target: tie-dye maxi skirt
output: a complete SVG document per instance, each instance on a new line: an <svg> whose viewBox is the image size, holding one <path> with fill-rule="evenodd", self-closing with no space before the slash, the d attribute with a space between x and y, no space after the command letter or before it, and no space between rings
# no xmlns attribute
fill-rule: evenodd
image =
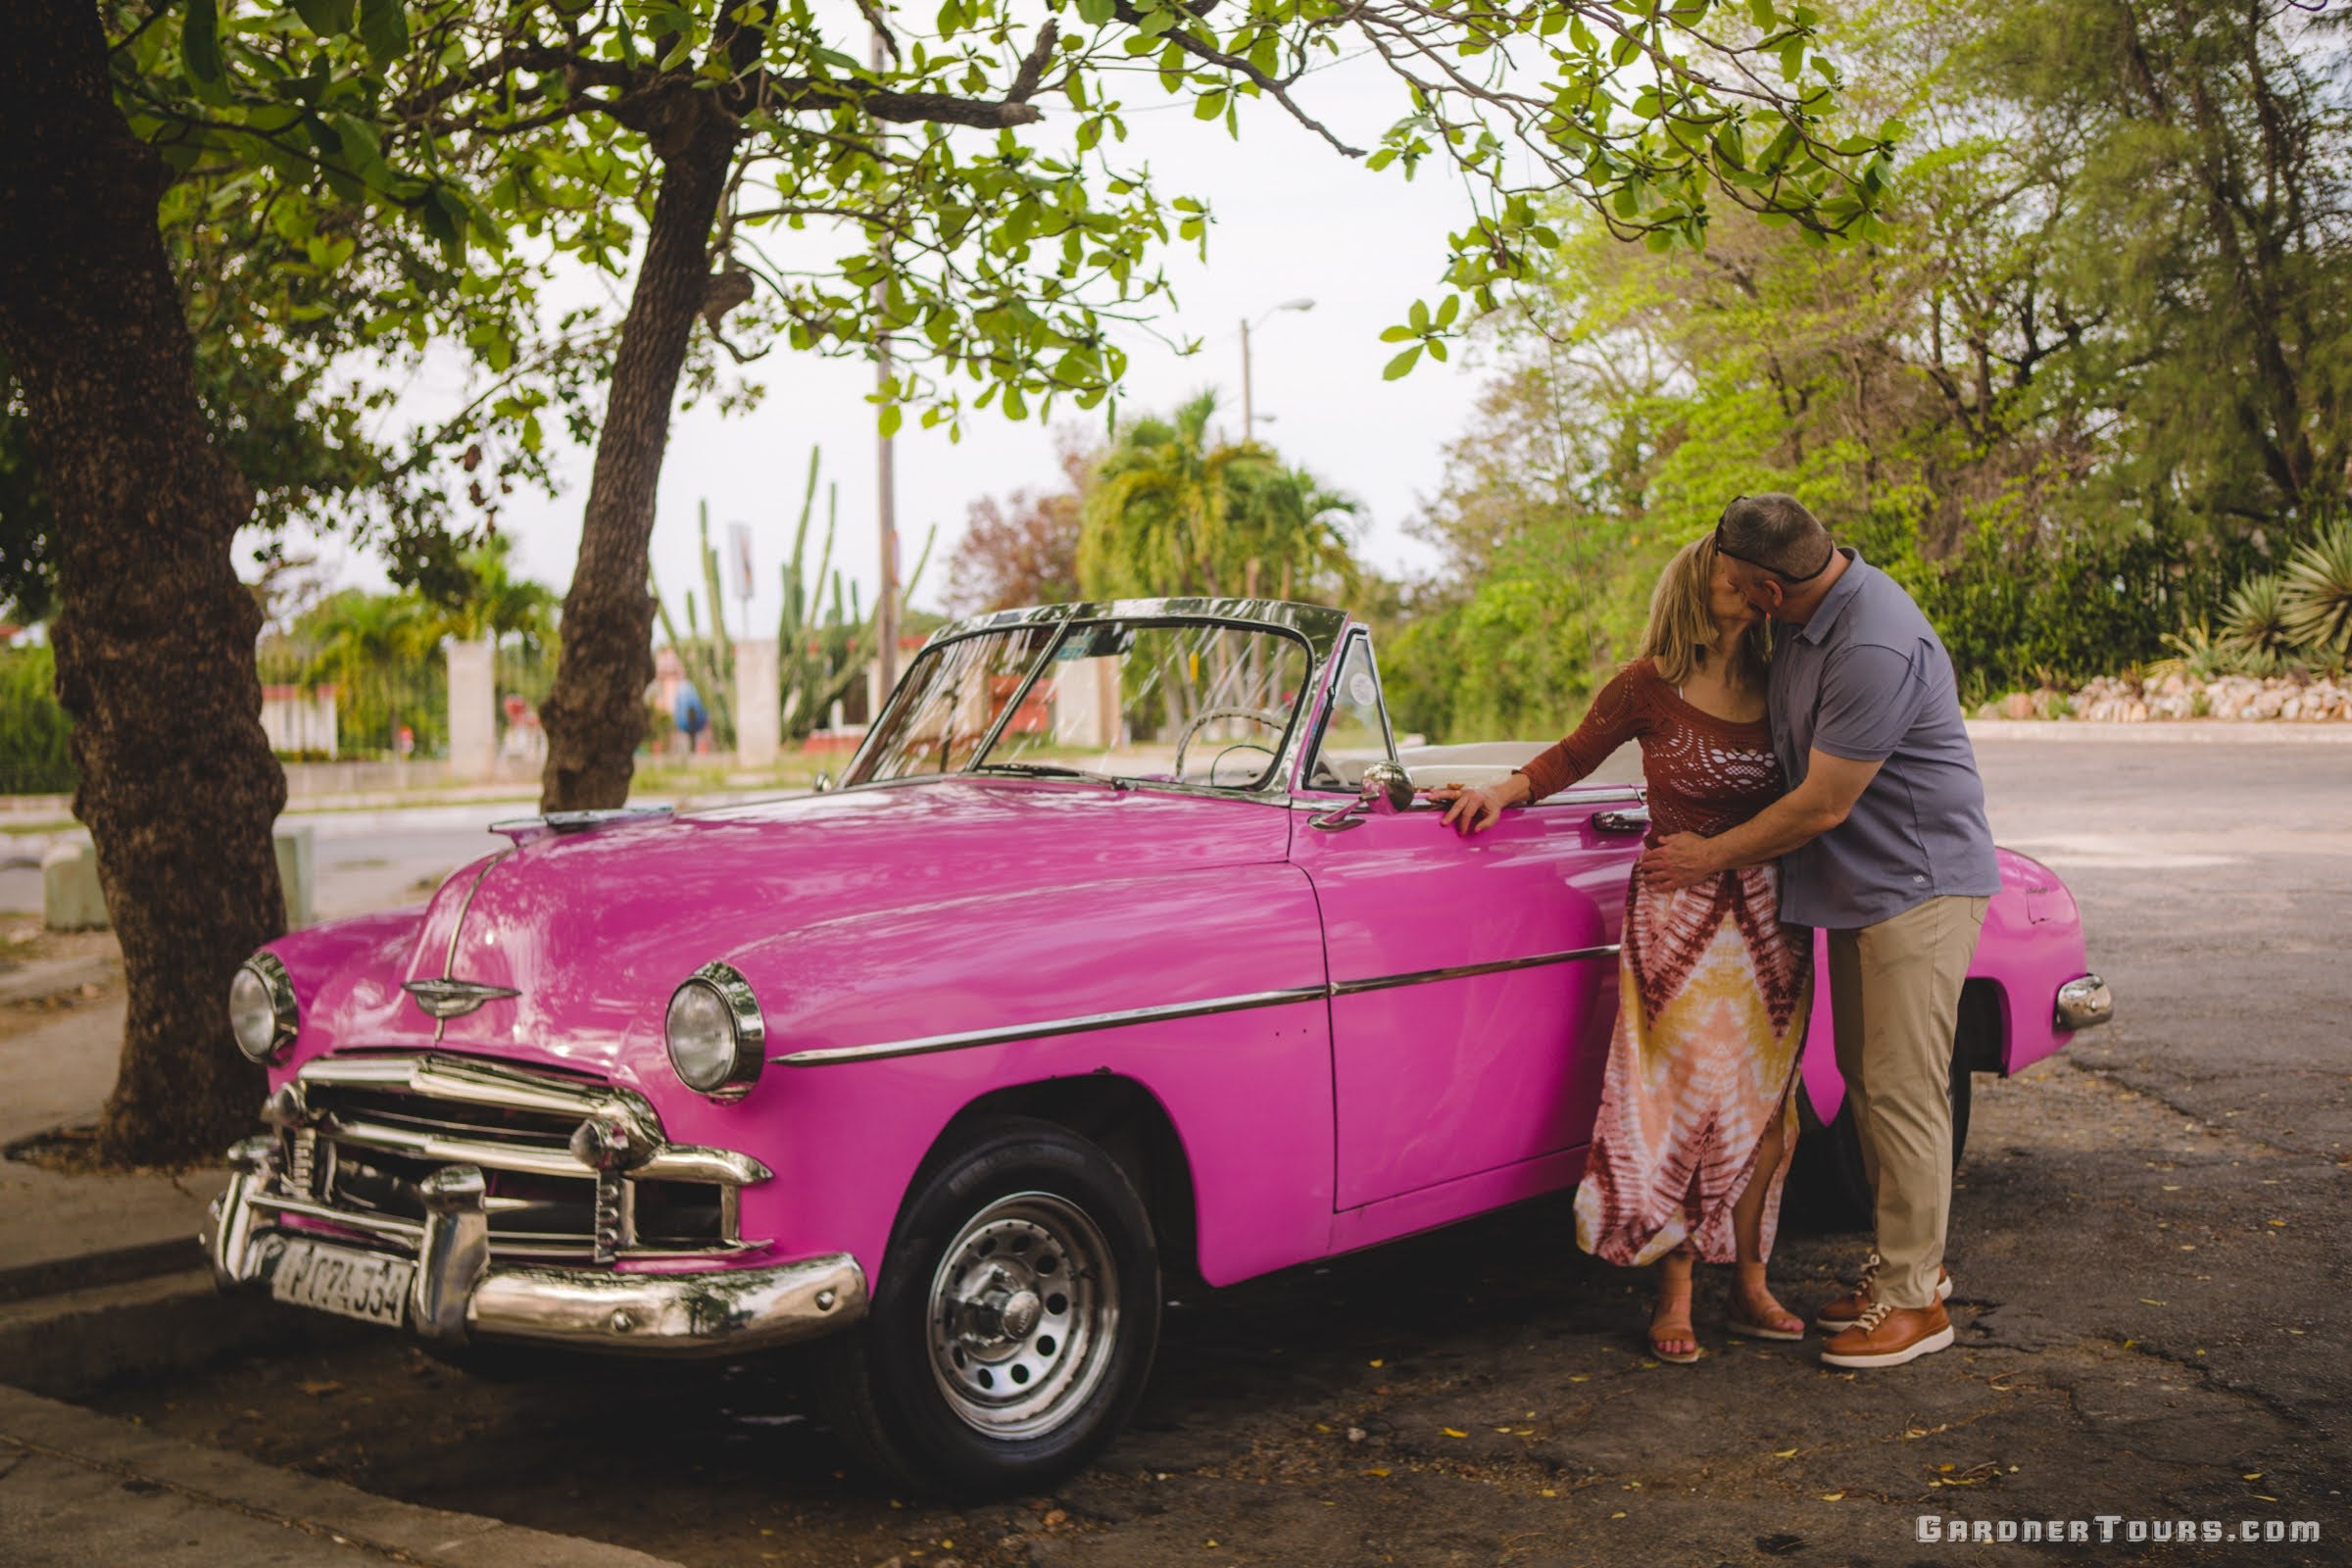
<svg viewBox="0 0 2352 1568"><path fill-rule="evenodd" d="M1587 1170L1575 1200L1578 1246L1608 1263L1645 1265L1686 1244L1708 1263L1736 1260L1733 1207L1752 1178L1770 1182L1762 1222L1763 1256L1770 1257L1786 1170L1797 1136L1793 1085L1811 995L1810 944L1803 927L1783 927L1777 915L1777 868L1769 865L1720 873L1692 888L1659 893L1636 878L1629 891L1620 962L1620 1002ZM1776 1114L1784 1120L1783 1156L1769 1173L1754 1170L1760 1140Z"/></svg>

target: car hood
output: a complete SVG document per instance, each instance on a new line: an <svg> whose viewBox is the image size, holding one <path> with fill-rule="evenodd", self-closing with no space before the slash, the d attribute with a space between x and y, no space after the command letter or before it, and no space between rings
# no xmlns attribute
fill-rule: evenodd
<svg viewBox="0 0 2352 1568"><path fill-rule="evenodd" d="M1274 805L1060 781L955 779L857 790L679 817L617 821L577 833L530 832L452 875L414 925L376 941L306 998L303 1056L320 1050L436 1049L542 1063L628 1083L670 1083L660 1029L669 996L697 967L753 954L774 973L772 955L796 946L858 952L862 932L913 942L945 925L1017 921L1020 910L1100 883L1144 884L1172 873L1284 858L1292 813ZM504 993L444 1021L427 1016L403 986L450 978ZM745 958L746 970L767 1004L772 992Z"/></svg>

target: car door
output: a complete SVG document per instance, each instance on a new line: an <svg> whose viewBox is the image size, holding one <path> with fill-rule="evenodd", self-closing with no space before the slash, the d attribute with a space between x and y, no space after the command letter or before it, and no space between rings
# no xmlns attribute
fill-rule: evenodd
<svg viewBox="0 0 2352 1568"><path fill-rule="evenodd" d="M1368 638L1358 631L1342 647L1319 734L1302 772L1299 801L1324 807L1295 822L1292 856L1314 885L1324 930L1330 982L1336 1122L1336 1205L1343 1211L1560 1152L1588 1142L1615 1003L1616 951L1628 866L1639 848L1638 833L1594 823L1598 802L1591 798L1507 811L1497 826L1464 840L1426 800L1395 815L1347 808L1365 761L1395 757Z"/></svg>

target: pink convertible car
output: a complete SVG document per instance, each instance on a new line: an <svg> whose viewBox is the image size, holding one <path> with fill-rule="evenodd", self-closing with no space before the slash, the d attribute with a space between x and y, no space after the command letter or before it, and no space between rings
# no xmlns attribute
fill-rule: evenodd
<svg viewBox="0 0 2352 1568"><path fill-rule="evenodd" d="M731 1355L815 1338L836 1425L862 1456L921 1485L966 1494L1038 1486L1101 1449L1132 1409L1152 1362L1165 1270L1223 1284L1473 1216L1578 1181L1615 1009L1620 910L1647 819L1638 787L1575 788L1464 841L1414 789L1498 775L1536 745L1396 749L1366 627L1335 609L1261 600L1170 600L1045 607L967 618L931 638L834 790L675 818L662 808L557 815L502 825L507 842L453 876L426 906L297 931L253 957L230 996L239 1046L270 1068L266 1133L242 1144L209 1242L221 1283L397 1328L456 1352L509 1343L655 1355ZM2048 869L2008 853L1954 1041L1953 1092L1964 1129L1971 1072L2016 1072L2109 1014L2071 896ZM1860 1178L1830 1051L1814 1049L1803 1071L1810 1150L1850 1185Z"/></svg>

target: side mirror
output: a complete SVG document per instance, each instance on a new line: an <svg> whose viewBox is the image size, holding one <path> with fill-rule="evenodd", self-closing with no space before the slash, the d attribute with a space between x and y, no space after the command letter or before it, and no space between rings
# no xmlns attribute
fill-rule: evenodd
<svg viewBox="0 0 2352 1568"><path fill-rule="evenodd" d="M812 782L812 793L828 793L835 789L835 780L830 770L820 769L816 773Z"/></svg>
<svg viewBox="0 0 2352 1568"><path fill-rule="evenodd" d="M1416 795L1408 772L1396 762L1382 760L1366 764L1360 779L1360 797L1365 808L1376 814L1387 815L1399 813L1410 808Z"/></svg>

